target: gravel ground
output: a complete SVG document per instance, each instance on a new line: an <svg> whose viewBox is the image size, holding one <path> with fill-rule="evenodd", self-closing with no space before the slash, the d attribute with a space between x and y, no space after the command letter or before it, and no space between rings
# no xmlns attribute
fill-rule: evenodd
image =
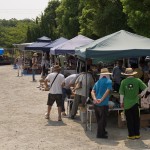
<svg viewBox="0 0 150 150"><path fill-rule="evenodd" d="M37 88L40 82L32 82L32 75L26 75L22 77L17 77L17 70L14 70L12 65L7 65L5 66L0 66L0 80L1 78L0 87L0 146L0 150L97 150L101 149L110 150L118 150L135 149L137 150L150 149L150 130L141 129L142 138L138 140L127 140L127 128L118 128L116 118L115 120L115 115L109 114L107 132L108 130L109 138L107 139L96 139L96 124L93 124L93 131L85 131L85 124L80 122L79 116L74 120L67 118L63 118L62 122L57 122L57 108L55 104L52 109L51 116L51 120L46 120L44 117L47 107L46 103L48 91L42 91ZM36 78L38 81L41 77L37 74Z"/></svg>

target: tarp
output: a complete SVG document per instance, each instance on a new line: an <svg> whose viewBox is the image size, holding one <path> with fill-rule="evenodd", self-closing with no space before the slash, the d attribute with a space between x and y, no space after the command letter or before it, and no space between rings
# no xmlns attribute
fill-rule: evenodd
<svg viewBox="0 0 150 150"><path fill-rule="evenodd" d="M42 46L43 47L51 43L52 42L50 38L44 36L42 37L37 39L37 41L32 43L31 45L25 46L25 50L42 50Z"/></svg>
<svg viewBox="0 0 150 150"><path fill-rule="evenodd" d="M14 44L12 45L18 48L18 49L23 51L27 45L28 46L32 44L33 43L23 43L19 44Z"/></svg>
<svg viewBox="0 0 150 150"><path fill-rule="evenodd" d="M54 55L61 54L75 54L75 48L81 46L88 44L92 42L93 42L93 40L89 38L82 35L79 35L75 37L55 47L51 48L50 53Z"/></svg>
<svg viewBox="0 0 150 150"><path fill-rule="evenodd" d="M61 37L59 38L47 45L42 48L42 50L46 51L45 50L47 51L54 47L55 47L69 40L63 37Z"/></svg>
<svg viewBox="0 0 150 150"><path fill-rule="evenodd" d="M137 57L150 55L150 39L133 33L122 30L119 31L101 38L87 45L80 47L76 48L76 55L82 58L89 58L99 60L105 60L122 58L133 57Z"/></svg>
<svg viewBox="0 0 150 150"><path fill-rule="evenodd" d="M0 48L0 55L3 55L4 53L4 49L2 48Z"/></svg>

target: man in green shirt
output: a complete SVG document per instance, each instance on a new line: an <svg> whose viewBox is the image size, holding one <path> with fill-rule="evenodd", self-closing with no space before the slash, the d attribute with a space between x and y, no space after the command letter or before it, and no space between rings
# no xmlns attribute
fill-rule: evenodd
<svg viewBox="0 0 150 150"><path fill-rule="evenodd" d="M126 68L126 69L125 73L122 74L128 77L122 81L121 84L119 91L120 95L120 101L121 107L124 107L124 109L126 117L128 132L128 138L131 139L139 139L140 137L140 122L139 105L139 93L141 89L142 91L147 87L145 83L141 80L139 78L135 78L134 75L138 73L137 72L133 72L133 69L131 68Z"/></svg>

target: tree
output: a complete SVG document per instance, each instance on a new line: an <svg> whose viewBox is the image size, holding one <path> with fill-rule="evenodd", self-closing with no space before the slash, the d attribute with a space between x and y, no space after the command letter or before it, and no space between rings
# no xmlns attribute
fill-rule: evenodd
<svg viewBox="0 0 150 150"><path fill-rule="evenodd" d="M21 43L26 42L27 38L26 33L28 29L28 26L33 23L33 21L28 19L22 20L11 19L9 20L0 20L0 27L1 25L0 32L1 37L0 40L0 46L5 47L9 47L9 48L13 47L13 44L16 43Z"/></svg>
<svg viewBox="0 0 150 150"><path fill-rule="evenodd" d="M144 36L150 37L150 1L148 0L138 0L140 1L134 0L121 0L123 7L123 12L128 15L127 21L129 26L137 33Z"/></svg>
<svg viewBox="0 0 150 150"><path fill-rule="evenodd" d="M82 14L80 18L80 32L81 32L90 36L95 37L102 37L122 29L129 29L127 25L126 19L126 15L122 12L122 5L120 1L118 0L91 0L86 0L86 2L82 0L81 1L86 4L85 5L83 9Z"/></svg>
<svg viewBox="0 0 150 150"><path fill-rule="evenodd" d="M59 33L61 37L62 36L63 36L70 39L71 38L76 37L74 36L78 35L79 29L78 12L79 14L78 10L79 4L79 0L62 0L60 6L56 9L56 13L57 29L57 33Z"/></svg>

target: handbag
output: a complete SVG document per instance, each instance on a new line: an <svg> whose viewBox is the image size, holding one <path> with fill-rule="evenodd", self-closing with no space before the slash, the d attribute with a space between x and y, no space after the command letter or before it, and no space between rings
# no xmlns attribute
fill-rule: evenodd
<svg viewBox="0 0 150 150"><path fill-rule="evenodd" d="M145 94L141 99L141 108L143 108L148 109L149 107L149 96L145 97L147 96Z"/></svg>

